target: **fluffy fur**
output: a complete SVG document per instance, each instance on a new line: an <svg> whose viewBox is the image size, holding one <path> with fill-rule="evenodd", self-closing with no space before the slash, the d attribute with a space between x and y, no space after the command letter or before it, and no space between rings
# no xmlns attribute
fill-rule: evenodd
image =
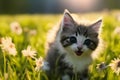
<svg viewBox="0 0 120 80"><path fill-rule="evenodd" d="M53 37L52 41L48 41L47 49L46 54L45 61L48 64L43 66L43 72L44 70L47 75L49 80L59 80L57 79L64 80L83 80L88 79L88 74L87 76L88 68L88 67L92 61L92 53L96 50L99 45L100 41L99 36L100 28L102 21L101 19L97 21L94 23L86 25L80 24L79 24L72 18L71 14L67 11L65 11L63 17L63 18L59 26L53 29L56 31L55 34L51 35L49 35ZM47 39L50 40L51 38ZM47 69L45 68L44 67L47 67Z"/></svg>

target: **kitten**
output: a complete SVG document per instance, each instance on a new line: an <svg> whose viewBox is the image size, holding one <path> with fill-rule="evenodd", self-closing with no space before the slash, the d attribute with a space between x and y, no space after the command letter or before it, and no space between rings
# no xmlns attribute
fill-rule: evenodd
<svg viewBox="0 0 120 80"><path fill-rule="evenodd" d="M46 54L46 56L45 60L44 65L42 68L44 72L45 72L48 77L49 80L84 80L88 79L88 67L92 61L92 57L91 56L93 52L94 51L95 51L98 46L99 42L99 37L98 39L99 33L99 31L102 21L101 19L94 23L90 25L88 25L78 24L72 17L70 13L66 10L65 10L62 21L61 22L58 30L55 35L55 38L53 42L49 44L49 48ZM50 36L52 36L51 34Z"/></svg>

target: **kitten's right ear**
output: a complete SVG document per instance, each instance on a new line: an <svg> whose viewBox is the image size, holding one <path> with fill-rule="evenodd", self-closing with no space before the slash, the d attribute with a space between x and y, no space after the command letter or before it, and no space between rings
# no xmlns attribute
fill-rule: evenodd
<svg viewBox="0 0 120 80"><path fill-rule="evenodd" d="M68 28L72 26L74 26L74 21L70 13L66 8L63 15L62 23L61 21L61 25L64 29L65 26L67 28L68 26Z"/></svg>
<svg viewBox="0 0 120 80"><path fill-rule="evenodd" d="M102 23L102 19L99 19L98 21L91 25L91 27L94 31L98 33L100 29Z"/></svg>

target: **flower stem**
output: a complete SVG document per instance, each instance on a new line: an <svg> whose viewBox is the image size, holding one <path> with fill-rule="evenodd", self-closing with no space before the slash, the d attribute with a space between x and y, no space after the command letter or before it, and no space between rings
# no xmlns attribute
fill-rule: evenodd
<svg viewBox="0 0 120 80"><path fill-rule="evenodd" d="M5 80L6 68L6 57L5 53L3 54L4 60L4 80Z"/></svg>

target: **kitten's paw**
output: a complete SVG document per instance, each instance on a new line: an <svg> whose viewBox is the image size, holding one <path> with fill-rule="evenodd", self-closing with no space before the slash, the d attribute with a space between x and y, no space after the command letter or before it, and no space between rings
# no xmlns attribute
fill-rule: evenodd
<svg viewBox="0 0 120 80"><path fill-rule="evenodd" d="M49 63L45 61L44 62L44 63L41 69L44 71L49 71L50 69Z"/></svg>
<svg viewBox="0 0 120 80"><path fill-rule="evenodd" d="M68 76L67 74L62 76L62 80L70 80L69 74Z"/></svg>

